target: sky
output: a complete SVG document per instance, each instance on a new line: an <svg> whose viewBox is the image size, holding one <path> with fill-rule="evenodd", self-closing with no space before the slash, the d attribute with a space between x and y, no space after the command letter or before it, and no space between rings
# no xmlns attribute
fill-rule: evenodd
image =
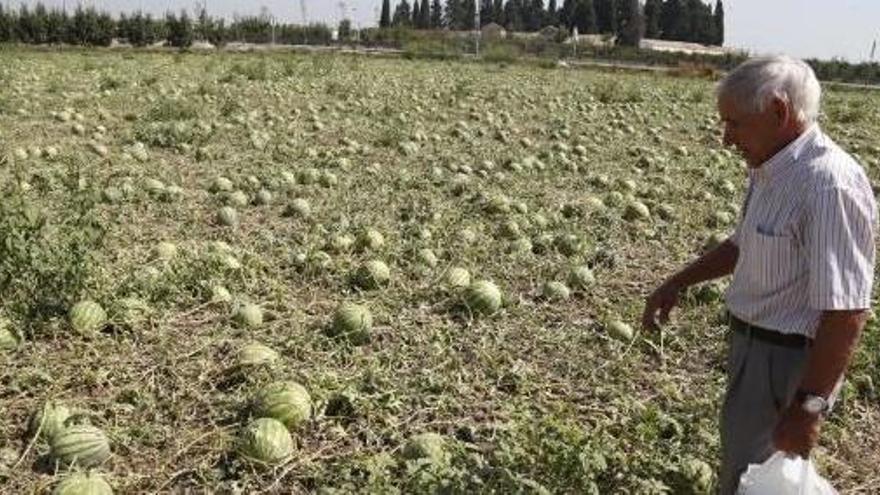
<svg viewBox="0 0 880 495"><path fill-rule="evenodd" d="M796 57L828 59L839 58L853 62L868 61L873 40L880 39L880 0L724 0L726 24L726 46L744 49L756 54L785 53ZM235 14L258 14L263 6L279 19L289 22L302 22L300 0L257 0L253 1L217 0L199 0L207 2L208 10L212 15L230 18ZM193 12L196 0L81 0L84 4L115 12L141 9L159 15L170 9L178 10L184 8ZM382 0L346 0L349 17L361 26L376 25ZM339 0L305 0L308 20L335 23L340 19ZM65 1L69 7L77 4L78 0L44 0L43 4L60 6ZM7 4L18 4L18 1L0 0ZM35 4L37 0L26 0L25 4ZM875 60L880 60L879 47ZM400 0L392 0L393 5Z"/></svg>

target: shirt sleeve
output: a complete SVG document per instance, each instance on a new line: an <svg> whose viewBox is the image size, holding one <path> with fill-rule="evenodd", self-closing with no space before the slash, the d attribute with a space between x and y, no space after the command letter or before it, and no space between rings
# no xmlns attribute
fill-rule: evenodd
<svg viewBox="0 0 880 495"><path fill-rule="evenodd" d="M806 227L805 244L809 266L808 273L809 301L812 308L818 310L841 310L869 308L874 266L875 204L871 194L844 187L831 187L819 191L808 208L808 223Z"/></svg>
<svg viewBox="0 0 880 495"><path fill-rule="evenodd" d="M730 237L731 242L738 247L740 244L740 238L743 224L748 208L753 190L753 186L750 180L740 213L739 218L734 231Z"/></svg>

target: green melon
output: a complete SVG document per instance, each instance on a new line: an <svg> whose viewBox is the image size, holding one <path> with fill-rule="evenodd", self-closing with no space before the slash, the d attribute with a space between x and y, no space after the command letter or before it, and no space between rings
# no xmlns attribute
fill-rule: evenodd
<svg viewBox="0 0 880 495"><path fill-rule="evenodd" d="M639 201L629 201L626 206L623 217L629 221L644 220L648 220L651 216L649 208L643 203Z"/></svg>
<svg viewBox="0 0 880 495"><path fill-rule="evenodd" d="M55 436L64 428L66 422L71 415L70 411L66 406L59 402L50 400L44 403L42 407L31 416L28 429L30 435L36 435L38 431L40 438L51 440Z"/></svg>
<svg viewBox="0 0 880 495"><path fill-rule="evenodd" d="M371 260L360 267L355 276L356 281L359 286L366 289L375 289L385 285L390 281L390 270L387 264L378 260Z"/></svg>
<svg viewBox="0 0 880 495"><path fill-rule="evenodd" d="M162 182L156 179L151 178L147 178L144 182L144 189L150 194L155 196L161 194L165 191L166 187Z"/></svg>
<svg viewBox="0 0 880 495"><path fill-rule="evenodd" d="M113 495L112 487L107 482L101 475L94 473L73 473L64 478L56 487L51 494L56 495Z"/></svg>
<svg viewBox="0 0 880 495"><path fill-rule="evenodd" d="M235 190L237 191L230 192L226 194L225 199L226 204L236 207L244 207L248 205L249 201L247 194L240 190Z"/></svg>
<svg viewBox="0 0 880 495"><path fill-rule="evenodd" d="M584 265L573 268L569 274L568 282L573 288L581 290L585 289L591 286L595 283L595 277L591 269L587 266Z"/></svg>
<svg viewBox="0 0 880 495"><path fill-rule="evenodd" d="M380 232L374 229L367 229L361 233L358 238L358 248L362 250L377 250L382 248L385 242L384 237Z"/></svg>
<svg viewBox="0 0 880 495"><path fill-rule="evenodd" d="M448 462L450 457L446 447L446 442L444 437L436 433L430 432L415 435L408 440L401 452L404 459L415 460L424 459L434 464L444 464Z"/></svg>
<svg viewBox="0 0 880 495"><path fill-rule="evenodd" d="M1 316L0 317L0 351L8 351L15 350L19 345L21 340L12 325L11 321Z"/></svg>
<svg viewBox="0 0 880 495"><path fill-rule="evenodd" d="M294 448L292 437L284 424L274 418L260 418L251 422L242 432L238 450L243 457L251 461L266 464L276 464L293 454Z"/></svg>
<svg viewBox="0 0 880 495"><path fill-rule="evenodd" d="M486 280L479 280L472 283L467 289L465 293L465 302L468 307L473 313L484 314L492 314L498 311L502 304L502 297L500 289L493 282Z"/></svg>
<svg viewBox="0 0 880 495"><path fill-rule="evenodd" d="M163 241L157 244L154 250L155 257L160 260L167 261L172 259L177 256L178 248L174 243Z"/></svg>
<svg viewBox="0 0 880 495"><path fill-rule="evenodd" d="M233 227L238 225L238 213L233 207L229 206L224 206L218 211L217 216L217 223L223 226Z"/></svg>
<svg viewBox="0 0 880 495"><path fill-rule="evenodd" d="M235 310L233 316L234 321L240 326L250 328L259 328L263 323L263 314L261 309L258 305L250 303L244 303L239 305Z"/></svg>
<svg viewBox="0 0 880 495"><path fill-rule="evenodd" d="M311 215L311 207L307 200L300 198L296 198L286 208L284 212L284 216L289 217L309 218Z"/></svg>
<svg viewBox="0 0 880 495"><path fill-rule="evenodd" d="M356 345L365 343L369 340L373 322L371 313L367 307L350 303L343 303L336 310L331 327L331 336L343 336Z"/></svg>
<svg viewBox="0 0 880 495"><path fill-rule="evenodd" d="M90 425L72 425L64 428L51 438L51 450L53 458L65 464L70 465L74 464L81 467L89 467L97 465L109 458L111 453L109 441L104 433L99 429Z"/></svg>
<svg viewBox="0 0 880 495"><path fill-rule="evenodd" d="M417 257L419 263L430 268L435 268L438 264L438 259L435 253L430 249L426 248L418 251Z"/></svg>
<svg viewBox="0 0 880 495"><path fill-rule="evenodd" d="M272 383L262 388L254 400L254 413L259 417L273 418L283 423L288 429L292 430L304 424L311 417L312 409L312 402L308 391L300 384L290 381Z"/></svg>
<svg viewBox="0 0 880 495"><path fill-rule="evenodd" d="M471 282L471 278L470 273L466 269L459 267L452 267L447 273L445 279L446 284L451 288L458 289L462 289L468 287Z"/></svg>
<svg viewBox="0 0 880 495"><path fill-rule="evenodd" d="M87 300L76 303L69 311L69 320L72 328L78 333L82 335L92 334L101 330L106 323L107 319L107 315L104 309L96 302L90 300Z"/></svg>
<svg viewBox="0 0 880 495"><path fill-rule="evenodd" d="M232 296L228 290L224 286L220 285L215 285L211 287L211 302L227 303L232 301Z"/></svg>
<svg viewBox="0 0 880 495"><path fill-rule="evenodd" d="M232 182L227 178L221 176L216 178L215 178L211 185L210 190L213 192L229 192L233 190L234 186Z"/></svg>
<svg viewBox="0 0 880 495"><path fill-rule="evenodd" d="M633 328L628 324L619 320L612 320L606 324L606 330L610 336L623 341L631 341L634 336Z"/></svg>
<svg viewBox="0 0 880 495"><path fill-rule="evenodd" d="M245 345L239 349L236 357L236 361L239 367L262 366L270 366L277 362L279 355L276 351L260 343L254 342Z"/></svg>
<svg viewBox="0 0 880 495"><path fill-rule="evenodd" d="M271 192L265 189L260 189L256 194L254 198L254 204L259 206L263 206L271 204L273 197Z"/></svg>
<svg viewBox="0 0 880 495"><path fill-rule="evenodd" d="M560 301L569 299L570 295L570 290L564 283L557 281L551 281L546 283L545 283L542 289L542 296L549 301Z"/></svg>

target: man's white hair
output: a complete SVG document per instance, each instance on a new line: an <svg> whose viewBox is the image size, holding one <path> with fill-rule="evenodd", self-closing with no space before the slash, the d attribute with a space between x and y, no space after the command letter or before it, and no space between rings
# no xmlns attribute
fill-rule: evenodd
<svg viewBox="0 0 880 495"><path fill-rule="evenodd" d="M716 98L730 98L737 107L745 111L762 112L773 99L777 98L789 104L798 123L809 124L816 122L819 114L821 95L821 87L811 67L803 61L787 56L769 56L749 59L730 72L716 87Z"/></svg>

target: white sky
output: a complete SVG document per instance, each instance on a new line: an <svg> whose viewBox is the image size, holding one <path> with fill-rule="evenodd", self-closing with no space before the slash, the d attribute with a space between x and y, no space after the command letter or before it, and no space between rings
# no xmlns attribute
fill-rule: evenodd
<svg viewBox="0 0 880 495"><path fill-rule="evenodd" d="M785 53L795 56L828 59L837 57L852 61L864 61L868 59L872 41L880 37L880 0L725 0L724 4L726 15L726 45L746 49L755 53ZM301 22L300 0L266 0L246 1L224 0L206 0L211 14L231 18L233 14L258 14L263 5L280 19L292 22ZM192 13L197 2L189 0L83 0L83 3L114 12L136 10L140 8L157 15L169 9L178 10L185 7ZM346 0L352 18L363 26L376 25L382 0ZM340 14L339 0L305 0L310 21L338 22ZM77 5L77 0L43 0L47 6L61 6L63 1L70 7ZM0 0L9 5L18 5L20 1ZM35 4L36 0L25 0L25 4Z"/></svg>

